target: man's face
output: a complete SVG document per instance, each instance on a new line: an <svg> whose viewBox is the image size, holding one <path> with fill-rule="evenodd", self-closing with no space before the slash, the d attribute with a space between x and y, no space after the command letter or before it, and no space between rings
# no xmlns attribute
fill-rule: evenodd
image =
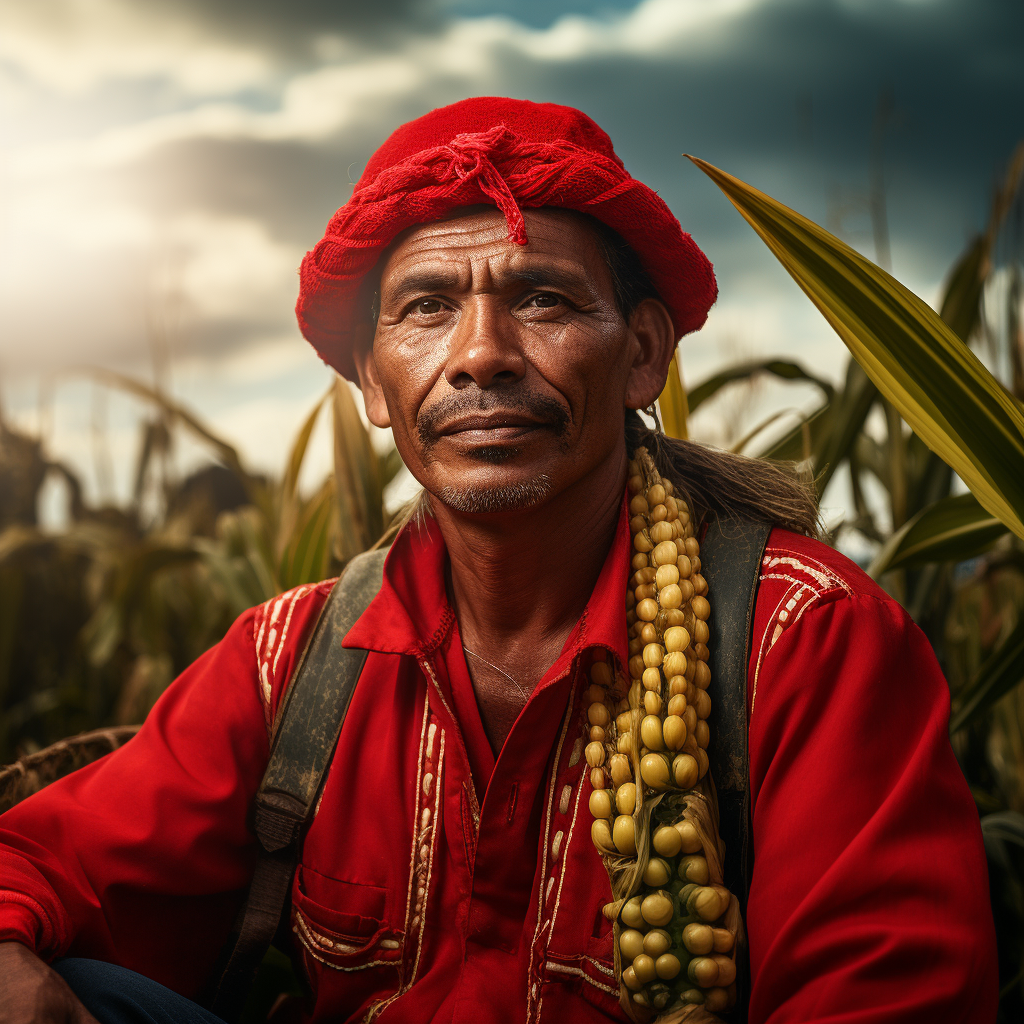
<svg viewBox="0 0 1024 1024"><path fill-rule="evenodd" d="M407 466L427 491L460 512L500 512L532 507L601 468L620 471L624 456L623 409L645 407L657 397L672 350L671 324L662 304L648 300L627 325L617 308L612 278L595 232L580 218L552 209L525 211L529 242L524 248L508 241L505 218L496 210L487 209L412 229L394 245L381 268L379 317L371 349L356 357L369 416L376 425L393 427L396 444Z"/></svg>

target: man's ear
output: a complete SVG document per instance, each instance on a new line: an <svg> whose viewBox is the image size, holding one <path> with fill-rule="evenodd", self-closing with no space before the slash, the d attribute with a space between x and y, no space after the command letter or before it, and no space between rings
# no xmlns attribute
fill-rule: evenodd
<svg viewBox="0 0 1024 1024"><path fill-rule="evenodd" d="M637 306L630 318L630 330L638 344L638 353L627 378L625 398L625 407L636 410L647 408L658 398L665 385L669 364L676 347L675 330L668 310L660 300L648 297Z"/></svg>
<svg viewBox="0 0 1024 1024"><path fill-rule="evenodd" d="M358 329L358 334L353 351L353 357L363 397L367 417L372 424L378 427L388 427L392 424L377 371L373 353L373 328L369 325L361 325Z"/></svg>

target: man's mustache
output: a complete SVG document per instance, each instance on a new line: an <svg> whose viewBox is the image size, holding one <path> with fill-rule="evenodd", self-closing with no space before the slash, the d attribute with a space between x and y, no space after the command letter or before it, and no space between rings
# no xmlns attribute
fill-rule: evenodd
<svg viewBox="0 0 1024 1024"><path fill-rule="evenodd" d="M570 417L564 406L554 398L536 393L519 385L497 385L484 389L474 387L463 389L445 397L432 407L421 412L417 419L417 432L422 445L428 447L437 441L446 425L462 417L493 412L497 410L534 420L552 428L556 436L564 435L568 428Z"/></svg>

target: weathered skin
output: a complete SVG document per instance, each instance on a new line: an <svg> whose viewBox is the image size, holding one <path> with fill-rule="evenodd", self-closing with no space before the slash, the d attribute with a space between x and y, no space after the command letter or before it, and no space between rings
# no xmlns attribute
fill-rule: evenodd
<svg viewBox="0 0 1024 1024"><path fill-rule="evenodd" d="M494 209L478 209L459 217L414 228L395 243L381 273L379 321L371 347L368 332L356 360L369 419L378 426L391 426L404 462L427 491L452 562L450 586L463 643L502 671L471 658L468 662L491 743L498 749L531 690L556 658L590 596L614 532L625 481L627 456L623 432L624 409L648 407L660 394L674 346L672 323L663 304L644 300L626 323L617 308L612 278L595 233L580 219L555 209L525 210L529 246L508 242L505 218ZM499 495L518 488L527 499L507 501L503 511L461 511L445 500L445 489ZM528 497L540 473L548 478L546 494ZM484 423L466 422L474 414L487 416ZM518 694L502 672L516 679Z"/></svg>

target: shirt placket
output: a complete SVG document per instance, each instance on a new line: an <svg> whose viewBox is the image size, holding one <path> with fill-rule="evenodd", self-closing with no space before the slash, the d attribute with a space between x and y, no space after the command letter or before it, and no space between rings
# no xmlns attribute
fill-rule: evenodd
<svg viewBox="0 0 1024 1024"><path fill-rule="evenodd" d="M447 675L439 655L421 660L441 727L448 733L447 810L461 805L463 829L472 823L472 842L467 836L465 860L451 866L466 873L458 888L469 893L463 918L465 951L454 1020L472 1020L479 1007L472 998L485 985L494 985L494 970L534 970L529 961L546 899L554 891L553 879L544 881L560 865L578 788L580 751L574 749L574 724L578 718L578 675L575 657L565 657L534 692L510 732L498 757L481 806L477 808L465 743L446 690ZM564 778L570 759L577 770L575 786ZM449 850L454 849L452 822L448 822Z"/></svg>

